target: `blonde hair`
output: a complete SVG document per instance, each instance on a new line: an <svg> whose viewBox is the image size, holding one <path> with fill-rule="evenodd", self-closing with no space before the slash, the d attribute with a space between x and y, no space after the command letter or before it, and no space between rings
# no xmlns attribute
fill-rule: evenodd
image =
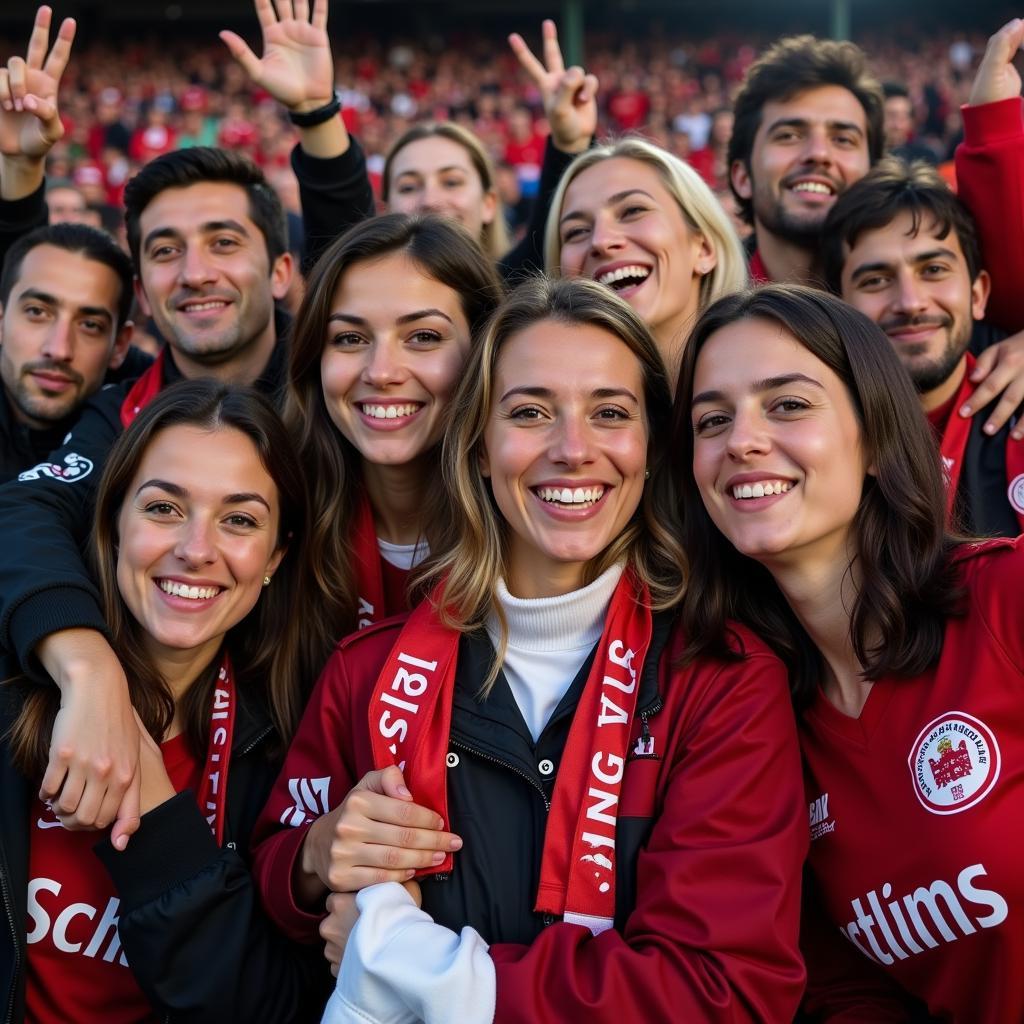
<svg viewBox="0 0 1024 1024"><path fill-rule="evenodd" d="M678 205L689 228L702 235L716 258L715 266L700 279L698 313L722 296L744 289L748 285L747 263L740 240L727 214L709 187L692 167L659 147L639 138L624 138L613 143L592 148L579 155L564 172L553 198L546 226L544 248L547 273L554 277L561 277L560 260L562 245L559 224L568 187L583 170L609 159L620 158L635 160L653 168Z"/></svg>
<svg viewBox="0 0 1024 1024"><path fill-rule="evenodd" d="M489 224L483 224L478 241L486 254L496 261L506 254L511 246L506 223L504 207L497 193L496 175L492 160L480 139L471 131L455 123L447 122L421 122L408 129L392 146L387 155L382 174L382 198L385 203L389 201L392 167L395 157L407 145L426 138L439 137L452 141L464 149L478 175L484 192L494 194L496 201L494 216Z"/></svg>
<svg viewBox="0 0 1024 1024"><path fill-rule="evenodd" d="M650 332L630 306L603 287L585 279L558 280L536 277L521 284L495 312L471 355L453 403L452 425L445 437L441 463L444 484L435 497L443 517L437 552L420 577L425 586L445 580L438 611L445 624L466 633L479 628L492 610L497 614L502 632L496 659L480 691L486 695L501 666L507 641L506 625L494 593L499 576L507 576L508 530L481 469L480 454L494 396L493 389L497 363L505 342L540 321L553 321L569 328L591 324L619 338L638 359L642 372L648 434L648 467L650 472L638 508L621 534L587 566L586 582L590 582L615 563L623 560L650 589L652 608L672 607L682 596L683 564L678 511L666 447L654 440L666 436L672 408L669 385L663 362Z"/></svg>

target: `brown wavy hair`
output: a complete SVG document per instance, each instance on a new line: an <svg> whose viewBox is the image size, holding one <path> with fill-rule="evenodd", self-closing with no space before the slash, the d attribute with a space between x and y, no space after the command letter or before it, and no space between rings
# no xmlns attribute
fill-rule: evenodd
<svg viewBox="0 0 1024 1024"><path fill-rule="evenodd" d="M867 679L918 674L934 664L941 653L946 618L958 611L961 597L950 555L958 541L945 527L945 490L937 447L913 387L887 336L867 317L828 293L797 285L771 285L724 298L709 308L696 324L683 359L670 437L676 486L682 500L683 540L690 567L690 586L682 602L682 621L688 641L685 659L707 654L731 658L727 620L741 621L760 635L787 664L795 704L806 706L819 684L823 669L822 658L766 568L738 552L713 523L703 503L693 474L694 438L691 409L697 360L703 347L718 330L742 320L761 319L776 323L835 373L847 389L861 429L865 457L875 472L865 476L862 496L852 526L860 588L850 613L850 641Z"/></svg>
<svg viewBox="0 0 1024 1024"><path fill-rule="evenodd" d="M650 589L652 608L661 609L675 605L681 596L683 558L678 526L678 510L666 447L658 441L667 437L671 407L669 384L662 360L651 333L631 307L605 287L587 279L551 279L535 277L517 287L495 313L472 354L453 404L453 424L445 436L442 463L444 487L434 497L440 532L430 561L419 578L425 586L445 579L440 615L447 625L467 633L480 627L492 609L497 614L503 633L496 659L480 692L486 693L498 674L506 642L504 618L494 596L498 577L507 575L508 531L480 465L484 432L492 406L495 373L502 347L511 337L536 324L549 320L565 326L591 325L613 334L631 350L642 369L649 446L648 465L650 473L638 508L620 535L588 565L587 583L623 559Z"/></svg>
<svg viewBox="0 0 1024 1024"><path fill-rule="evenodd" d="M316 668L304 636L304 623L295 612L305 569L305 539L308 534L304 484L292 444L275 409L256 391L204 379L180 382L158 394L114 444L100 480L90 546L90 562L98 586L110 641L126 673L131 701L151 737L160 742L174 718L175 702L171 691L145 651L143 628L132 616L119 591L116 575L119 513L145 453L157 434L175 425L190 425L205 430L236 429L250 439L278 491L280 511L277 549L288 549L269 586L264 589L255 608L226 634L225 644L232 660L240 693L261 693L282 744L288 742L303 705L304 682L312 681ZM26 686L21 710L9 733L13 762L31 779L45 772L51 731L61 698L56 686ZM212 691L220 661L216 657L181 699L184 731L194 756L202 757L207 747Z"/></svg>
<svg viewBox="0 0 1024 1024"><path fill-rule="evenodd" d="M307 484L311 513L310 558L316 591L306 603L307 626L321 652L320 664L326 661L337 639L357 628L358 593L352 562L352 529L361 474L361 456L333 424L324 399L321 381L321 362L334 295L346 271L354 265L402 251L426 274L457 292L473 336L501 300L503 289L492 263L462 226L435 215L413 216L392 213L359 223L332 243L314 267L293 327L283 419L296 441Z"/></svg>

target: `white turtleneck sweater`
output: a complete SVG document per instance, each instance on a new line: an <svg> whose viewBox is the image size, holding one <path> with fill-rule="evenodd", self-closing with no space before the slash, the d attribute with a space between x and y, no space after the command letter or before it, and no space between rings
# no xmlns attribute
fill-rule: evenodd
<svg viewBox="0 0 1024 1024"><path fill-rule="evenodd" d="M609 604L624 568L617 563L586 587L557 597L522 599L510 594L503 579L498 581L496 596L508 624L508 643L503 663L503 671L535 743L592 649L600 638ZM497 650L500 634L497 614L492 612L486 623L486 631Z"/></svg>
<svg viewBox="0 0 1024 1024"><path fill-rule="evenodd" d="M398 883L385 883L365 888L355 896L360 915L348 939L335 990L325 1009L322 1024L443 1024L451 1020L452 1007L458 1006L462 1024L490 1024L495 1012L496 975L485 940L469 925L457 933L433 921ZM496 594L509 626L509 641L502 669L535 741L603 631L606 612L624 567L616 564L585 588L553 598L519 599L511 595L501 580ZM485 625L496 647L499 635L497 616L492 616Z"/></svg>

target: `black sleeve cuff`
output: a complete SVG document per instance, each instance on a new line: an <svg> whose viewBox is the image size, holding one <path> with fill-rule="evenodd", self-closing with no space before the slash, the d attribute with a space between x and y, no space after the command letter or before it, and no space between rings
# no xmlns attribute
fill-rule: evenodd
<svg viewBox="0 0 1024 1024"><path fill-rule="evenodd" d="M36 191L20 199L0 201L0 230L14 230L27 232L48 222L48 211L45 201L45 181Z"/></svg>
<svg viewBox="0 0 1024 1024"><path fill-rule="evenodd" d="M142 816L140 828L130 839L125 852L118 851L112 846L108 836L94 847L95 852L108 871L118 891L125 913L151 901L163 893L200 873L219 855L220 851L208 824L201 814L192 790L184 790Z"/></svg>
<svg viewBox="0 0 1024 1024"><path fill-rule="evenodd" d="M350 144L348 150L339 156L328 158L314 157L305 152L298 143L291 152L291 165L299 181L306 184L336 187L339 181L366 175L366 163L364 154L358 141L354 136L349 136Z"/></svg>
<svg viewBox="0 0 1024 1024"><path fill-rule="evenodd" d="M27 675L36 681L49 680L34 654L35 647L44 638L56 632L71 628L85 628L97 630L109 640L109 633L100 608L97 593L77 587L56 587L31 594L16 606L8 619L6 631L10 649L14 651Z"/></svg>

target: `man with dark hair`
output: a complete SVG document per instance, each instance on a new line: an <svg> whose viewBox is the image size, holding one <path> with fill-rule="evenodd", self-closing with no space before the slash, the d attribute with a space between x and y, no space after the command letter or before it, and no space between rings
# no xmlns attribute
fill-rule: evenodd
<svg viewBox="0 0 1024 1024"><path fill-rule="evenodd" d="M69 222L38 229L17 241L8 251L0 281L0 482L9 480L56 448L74 424L85 401L100 387L107 375L125 363L132 332L129 314L132 298L132 273L129 259L110 236L86 225Z"/></svg>
<svg viewBox="0 0 1024 1024"><path fill-rule="evenodd" d="M914 139L915 130L914 109L907 87L898 82L883 82L884 106L884 129L886 153L908 161L923 160L932 165L936 165L938 161L936 154L930 147Z"/></svg>
<svg viewBox="0 0 1024 1024"><path fill-rule="evenodd" d="M949 498L955 524L969 533L1015 536L1024 529L1024 445L1009 439L1010 425L993 434L983 430L984 416L966 420L956 412L971 399L975 389L970 377L975 362L970 348L975 322L984 319L991 279L983 267L975 226L968 211L931 166L921 161L911 164L888 156L834 202L824 226L822 265L828 288L875 321L885 331L918 390L922 406L939 439L950 490Z"/></svg>
<svg viewBox="0 0 1024 1024"><path fill-rule="evenodd" d="M137 773L139 733L134 720L123 669L105 637L106 628L95 587L80 555L90 527L96 486L113 441L148 400L173 381L208 375L276 394L284 374L286 315L274 307L290 285L294 262L286 247L283 210L258 168L236 155L200 148L166 154L147 165L126 189L128 231L135 262L135 287L140 306L155 322L167 345L155 363L134 382L105 388L90 400L62 447L0 489L0 645L17 656L24 670L59 685L63 702L50 743L51 759L41 789L71 826L104 827L117 820L112 839L121 848L138 822L138 790L125 800L125 786ZM0 108L0 200L5 200L0 252L46 215L42 202L45 156L64 130L57 111L57 94L75 31L74 22L66 18L49 50L50 9L38 11L23 69L7 77L14 109Z"/></svg>
<svg viewBox="0 0 1024 1024"><path fill-rule="evenodd" d="M754 227L756 246L750 262L754 280L809 281L823 221L838 195L864 175L883 150L883 101L880 85L868 74L865 54L852 43L822 40L806 35L782 39L770 48L751 66L734 106L735 120L728 153L731 187L744 220Z"/></svg>

